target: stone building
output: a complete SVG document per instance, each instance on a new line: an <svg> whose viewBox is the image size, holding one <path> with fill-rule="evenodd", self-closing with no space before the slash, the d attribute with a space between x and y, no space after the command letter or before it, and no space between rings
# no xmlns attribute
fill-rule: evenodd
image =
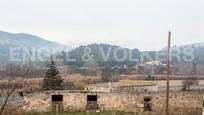
<svg viewBox="0 0 204 115"><path fill-rule="evenodd" d="M28 93L28 92L23 94L24 99L25 103L29 103L27 110L29 112L42 112L57 111L55 110L62 111L77 111L96 110L107 111L111 110L122 111L143 111L144 97L142 96L130 95L119 93L102 92L98 91L82 91L76 90L78 91L48 91L42 92Z"/></svg>
<svg viewBox="0 0 204 115"><path fill-rule="evenodd" d="M48 112L53 111L51 112L62 111L94 111L98 110L103 111L124 111L139 112L150 111L154 113L164 114L165 108L166 93L158 90L158 86L154 82L148 81L121 80L118 84L111 84L111 83L94 86L89 87L84 90L70 90L50 91L28 92L24 92L20 95L23 97L25 107L28 112ZM180 115L184 112L190 113L190 115L192 111L200 113L202 109L201 106L202 100L198 100L199 96L196 92L178 92L172 91L170 94L170 108L171 112L176 112L171 115Z"/></svg>
<svg viewBox="0 0 204 115"><path fill-rule="evenodd" d="M165 109L165 92L153 92L131 93L123 93L96 91L89 91L81 90L73 91L75 90L69 91L65 90L67 91L52 91L36 92L30 93L32 92L23 93L23 96L26 109L27 107L27 112L38 112L61 111L84 111L89 110L112 111L129 111L136 112L151 111L154 113L163 113ZM198 110L202 109L200 103L203 101L199 102L196 94L195 93L187 92L171 92L170 95L170 108L171 112L175 112L175 111L180 115L184 112L189 112L187 113L194 111L201 112Z"/></svg>

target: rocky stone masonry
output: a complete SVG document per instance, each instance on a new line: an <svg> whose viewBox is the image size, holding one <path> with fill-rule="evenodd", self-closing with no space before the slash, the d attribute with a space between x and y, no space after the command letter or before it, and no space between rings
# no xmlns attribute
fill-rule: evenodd
<svg viewBox="0 0 204 115"><path fill-rule="evenodd" d="M51 111L51 104L52 106L51 97L53 95L63 95L63 103L64 111L84 111L87 103L87 95L97 95L97 98L98 96L97 102L100 108L100 110L105 111L113 110L116 111L134 111L141 112L145 109L143 107L144 101L144 97L151 97L152 111L154 113L156 113L163 114L165 110L165 92L151 93L122 93L100 92L86 92L80 91L82 92L74 91L76 92L64 91L52 91L50 92L42 92L28 93L24 93L25 108L26 106L27 108L27 112L46 112ZM198 95L198 93L194 92L171 92L170 95L170 110L172 114L179 115L186 115L183 113L188 112L188 113L192 112L195 114L189 114L192 115L196 115L195 112L199 113L199 115L202 111L202 95Z"/></svg>

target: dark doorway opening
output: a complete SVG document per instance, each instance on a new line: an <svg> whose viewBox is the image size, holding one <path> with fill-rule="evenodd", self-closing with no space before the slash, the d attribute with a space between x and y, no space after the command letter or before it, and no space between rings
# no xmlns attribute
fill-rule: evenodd
<svg viewBox="0 0 204 115"><path fill-rule="evenodd" d="M97 95L88 95L87 97L87 101L97 101Z"/></svg>
<svg viewBox="0 0 204 115"><path fill-rule="evenodd" d="M97 102L98 98L97 95L87 95L87 103L86 110L98 110L99 108L99 106Z"/></svg>
<svg viewBox="0 0 204 115"><path fill-rule="evenodd" d="M63 95L52 95L52 102L59 102L63 101Z"/></svg>
<svg viewBox="0 0 204 115"><path fill-rule="evenodd" d="M151 102L151 97L144 97L144 111L152 111Z"/></svg>
<svg viewBox="0 0 204 115"><path fill-rule="evenodd" d="M62 112L63 110L63 95L52 95L52 112L56 112L54 113L58 112Z"/></svg>

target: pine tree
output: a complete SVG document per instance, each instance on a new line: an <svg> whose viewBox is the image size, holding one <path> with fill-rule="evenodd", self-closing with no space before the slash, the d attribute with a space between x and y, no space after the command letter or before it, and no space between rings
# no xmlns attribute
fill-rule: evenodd
<svg viewBox="0 0 204 115"><path fill-rule="evenodd" d="M63 79L62 79L60 74L56 67L56 66L53 60L51 58L51 62L50 67L47 71L43 81L42 88L44 90L59 90L63 89Z"/></svg>

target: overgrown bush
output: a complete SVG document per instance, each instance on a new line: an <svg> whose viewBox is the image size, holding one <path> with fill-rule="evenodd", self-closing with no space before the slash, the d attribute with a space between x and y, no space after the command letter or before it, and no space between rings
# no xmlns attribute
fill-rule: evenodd
<svg viewBox="0 0 204 115"><path fill-rule="evenodd" d="M183 80L182 83L183 87L182 88L183 91L189 91L191 86L194 85L198 85L199 83L199 81L197 80Z"/></svg>

